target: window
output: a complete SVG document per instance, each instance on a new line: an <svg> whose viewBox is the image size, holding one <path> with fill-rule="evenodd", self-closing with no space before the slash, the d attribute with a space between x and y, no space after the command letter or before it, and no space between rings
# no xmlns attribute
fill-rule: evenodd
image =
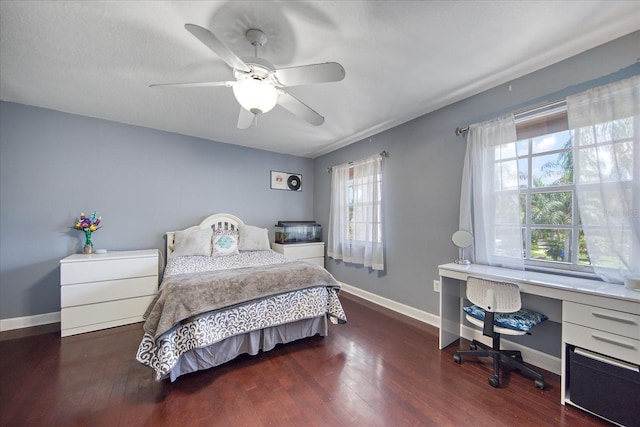
<svg viewBox="0 0 640 427"><path fill-rule="evenodd" d="M354 178L354 168L349 166L348 194L348 240L365 242L370 241L382 244L381 211L381 174L379 173L371 176L367 175ZM374 191L377 193L371 198L364 196L367 191Z"/></svg>
<svg viewBox="0 0 640 427"><path fill-rule="evenodd" d="M479 263L513 268L540 267L594 273L604 280L622 284L624 276L640 274L640 128L640 75L630 78L568 97L565 101L516 115L511 114L491 121L469 127L461 201L460 228L472 231L474 235L474 260Z"/></svg>
<svg viewBox="0 0 640 427"><path fill-rule="evenodd" d="M504 182L509 179L514 183L517 175L517 190L514 184L512 190L519 193L525 265L593 272L582 225L577 197L576 180L589 185L599 173L593 166L597 163L594 143L589 133L580 138L580 145L575 144L576 132L568 129L566 106L562 106L542 114L538 113L531 119L524 118L516 119L517 142L500 145L494 149L500 152L496 157L496 180L501 182L504 191ZM607 134L614 136L602 145L603 134L598 149L608 151L611 162L606 172L610 175L606 180L627 182L631 192L633 156L632 134L633 130L632 118L611 122L607 125L617 129ZM608 266L612 268L622 268L625 264L612 259ZM612 164L616 153L620 168L613 172ZM620 233L632 235L630 226L620 228ZM495 247L496 254L500 253L499 240ZM578 159L578 169L574 164L574 159ZM628 250L626 257L631 256Z"/></svg>
<svg viewBox="0 0 640 427"><path fill-rule="evenodd" d="M531 266L558 268L592 272L583 232L580 226L576 188L574 180L574 147L572 133L568 129L566 106L562 105L542 114L538 113L532 118L521 118L516 120L517 141L513 146L513 161L517 163L518 184L525 264Z"/></svg>
<svg viewBox="0 0 640 427"><path fill-rule="evenodd" d="M384 270L382 234L382 155L377 155L370 158L348 164L331 167L331 194L330 215L328 231L327 253L329 257L351 263L361 264L376 270Z"/></svg>
<svg viewBox="0 0 640 427"><path fill-rule="evenodd" d="M600 179L621 184L631 193L633 178L633 118L621 119L598 125L607 128L597 136L588 130L568 130L566 106L531 120L516 120L517 139L514 158L517 162L524 255L526 265L593 272L581 219L578 197L577 184L582 184L583 188L593 187ZM618 230L620 234L630 237L623 243L623 256L603 260L603 266L616 269L630 265L632 224L622 224Z"/></svg>

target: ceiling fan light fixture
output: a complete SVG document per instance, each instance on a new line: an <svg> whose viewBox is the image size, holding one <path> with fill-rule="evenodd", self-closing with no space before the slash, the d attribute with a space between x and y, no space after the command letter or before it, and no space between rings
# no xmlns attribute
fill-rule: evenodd
<svg viewBox="0 0 640 427"><path fill-rule="evenodd" d="M242 107L256 115L266 113L275 107L278 100L278 92L274 85L269 81L252 77L248 77L234 82L233 89L234 95Z"/></svg>
<svg viewBox="0 0 640 427"><path fill-rule="evenodd" d="M257 116L268 112L277 105L317 127L324 123L324 117L287 91L287 87L319 83L336 82L344 79L346 70L337 62L330 62L277 69L268 61L258 57L258 49L268 41L264 32L255 28L248 29L245 35L247 39L254 47L255 57L241 59L211 31L206 28L187 23L184 27L211 51L219 56L233 71L235 81L220 81L206 82L155 84L150 87L212 87L221 86L232 87L235 96L241 107L237 125L238 129L246 129L256 122Z"/></svg>

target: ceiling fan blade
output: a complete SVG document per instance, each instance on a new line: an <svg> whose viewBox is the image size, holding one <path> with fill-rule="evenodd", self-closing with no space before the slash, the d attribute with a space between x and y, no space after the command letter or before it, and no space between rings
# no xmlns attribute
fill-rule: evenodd
<svg viewBox="0 0 640 427"><path fill-rule="evenodd" d="M290 94L283 90L282 89L278 99L278 104L292 113L302 118L313 125L318 126L324 123L325 118Z"/></svg>
<svg viewBox="0 0 640 427"><path fill-rule="evenodd" d="M245 72L249 72L251 71L247 64L243 61L231 50L223 43L209 30L193 24L185 24L185 28L222 59L230 66L235 69Z"/></svg>
<svg viewBox="0 0 640 427"><path fill-rule="evenodd" d="M242 107L240 109L237 125L238 129L247 129L252 126L253 122L254 124L255 115Z"/></svg>
<svg viewBox="0 0 640 427"><path fill-rule="evenodd" d="M345 76L345 70L339 63L333 62L325 63L301 66L279 69L275 71L275 76L280 83L284 86L294 86L308 84L341 81Z"/></svg>
<svg viewBox="0 0 640 427"><path fill-rule="evenodd" d="M213 87L222 86L229 87L233 86L234 81L223 81L221 82L203 82L181 83L154 84L149 85L149 87Z"/></svg>

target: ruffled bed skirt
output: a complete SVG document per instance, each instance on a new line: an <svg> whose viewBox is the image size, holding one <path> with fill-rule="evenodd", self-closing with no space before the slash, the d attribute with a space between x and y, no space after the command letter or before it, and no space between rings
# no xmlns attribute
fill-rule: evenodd
<svg viewBox="0 0 640 427"><path fill-rule="evenodd" d="M275 326L230 337L204 348L198 348L190 350L183 354L175 365L162 379L170 378L172 382L180 376L189 373L217 366L227 362L242 354L256 355L260 351L270 351L278 344L282 344L317 335L328 336L328 318L324 315L314 318L301 320L281 325Z"/></svg>

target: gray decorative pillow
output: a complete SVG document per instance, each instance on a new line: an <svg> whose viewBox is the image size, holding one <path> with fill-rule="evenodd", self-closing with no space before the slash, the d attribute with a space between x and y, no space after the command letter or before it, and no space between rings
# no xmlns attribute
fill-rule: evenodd
<svg viewBox="0 0 640 427"><path fill-rule="evenodd" d="M174 250L171 256L173 257L186 256L211 256L212 240L212 231L209 227L205 229L177 231L174 236Z"/></svg>
<svg viewBox="0 0 640 427"><path fill-rule="evenodd" d="M216 257L234 255L238 255L238 232L229 230L216 230L213 234L213 251L212 256Z"/></svg>
<svg viewBox="0 0 640 427"><path fill-rule="evenodd" d="M239 229L239 238L238 249L242 251L247 251L270 250L270 245L267 229L248 225L241 225Z"/></svg>

